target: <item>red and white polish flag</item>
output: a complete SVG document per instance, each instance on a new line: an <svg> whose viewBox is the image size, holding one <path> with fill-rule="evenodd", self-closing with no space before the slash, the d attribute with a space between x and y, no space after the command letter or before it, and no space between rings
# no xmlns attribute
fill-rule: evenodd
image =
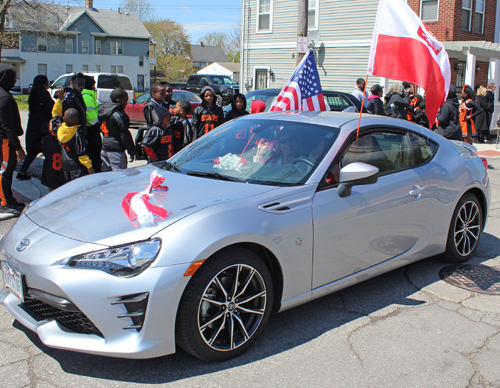
<svg viewBox="0 0 500 388"><path fill-rule="evenodd" d="M375 25L370 56L368 64L368 74L413 83L423 88L426 92L426 112L430 123L434 122L439 108L446 100L450 85L451 73L449 58L442 43L438 41L421 20L403 0L380 0Z"/></svg>

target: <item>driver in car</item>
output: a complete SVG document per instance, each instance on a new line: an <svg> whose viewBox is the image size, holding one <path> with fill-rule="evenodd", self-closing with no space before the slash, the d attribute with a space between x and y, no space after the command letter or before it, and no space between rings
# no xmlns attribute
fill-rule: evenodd
<svg viewBox="0 0 500 388"><path fill-rule="evenodd" d="M311 151L308 157L303 156L305 153L301 144L298 131L284 128L279 132L276 144L276 151L272 152L269 145L270 143L265 139L260 139L257 148L257 160L262 162L272 168L287 164L291 164L296 165L303 174L308 173L314 166L314 164L318 159L324 146L323 141Z"/></svg>

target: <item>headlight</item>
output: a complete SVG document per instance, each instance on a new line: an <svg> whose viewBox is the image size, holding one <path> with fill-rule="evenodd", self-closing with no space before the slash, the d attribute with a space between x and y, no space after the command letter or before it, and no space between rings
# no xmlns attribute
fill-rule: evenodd
<svg viewBox="0 0 500 388"><path fill-rule="evenodd" d="M101 270L115 276L134 276L145 270L156 258L161 247L161 239L153 239L153 240L97 251L72 257L67 264L72 267Z"/></svg>

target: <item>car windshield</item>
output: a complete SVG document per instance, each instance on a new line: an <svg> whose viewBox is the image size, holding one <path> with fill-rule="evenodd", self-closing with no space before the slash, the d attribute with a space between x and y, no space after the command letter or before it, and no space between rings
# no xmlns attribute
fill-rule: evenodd
<svg viewBox="0 0 500 388"><path fill-rule="evenodd" d="M181 92L175 92L174 90L172 99L175 101L180 101L185 100L191 102L199 102L201 103L202 101L200 97L193 93Z"/></svg>
<svg viewBox="0 0 500 388"><path fill-rule="evenodd" d="M142 94L135 99L135 103L143 103L145 101L149 101L150 99L150 93L148 92L146 92Z"/></svg>
<svg viewBox="0 0 500 388"><path fill-rule="evenodd" d="M260 119L236 119L207 134L169 160L184 173L216 179L224 179L259 184L282 185L299 185L305 183L322 159L337 137L339 132L338 128L317 125L301 122Z"/></svg>
<svg viewBox="0 0 500 388"><path fill-rule="evenodd" d="M227 76L212 76L212 83L215 85L239 85L234 80Z"/></svg>
<svg viewBox="0 0 500 388"><path fill-rule="evenodd" d="M104 89L113 89L119 86L126 90L133 90L129 77L120 76L116 75L104 75L102 74L98 76L97 88Z"/></svg>

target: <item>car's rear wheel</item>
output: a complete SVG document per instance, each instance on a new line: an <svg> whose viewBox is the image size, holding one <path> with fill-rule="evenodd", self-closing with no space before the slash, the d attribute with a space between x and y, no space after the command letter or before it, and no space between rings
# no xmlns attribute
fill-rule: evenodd
<svg viewBox="0 0 500 388"><path fill-rule="evenodd" d="M177 317L176 330L177 344L193 356L208 361L223 361L242 354L254 343L262 331L270 316L273 298L273 283L268 269L256 253L240 248L229 248L215 254L202 265L192 277L181 299Z"/></svg>
<svg viewBox="0 0 500 388"><path fill-rule="evenodd" d="M452 218L448 235L446 250L441 256L443 260L452 263L462 263L467 261L473 254L477 247L483 228L483 218L481 205L478 199L475 195L468 193L461 198L456 207Z"/></svg>

